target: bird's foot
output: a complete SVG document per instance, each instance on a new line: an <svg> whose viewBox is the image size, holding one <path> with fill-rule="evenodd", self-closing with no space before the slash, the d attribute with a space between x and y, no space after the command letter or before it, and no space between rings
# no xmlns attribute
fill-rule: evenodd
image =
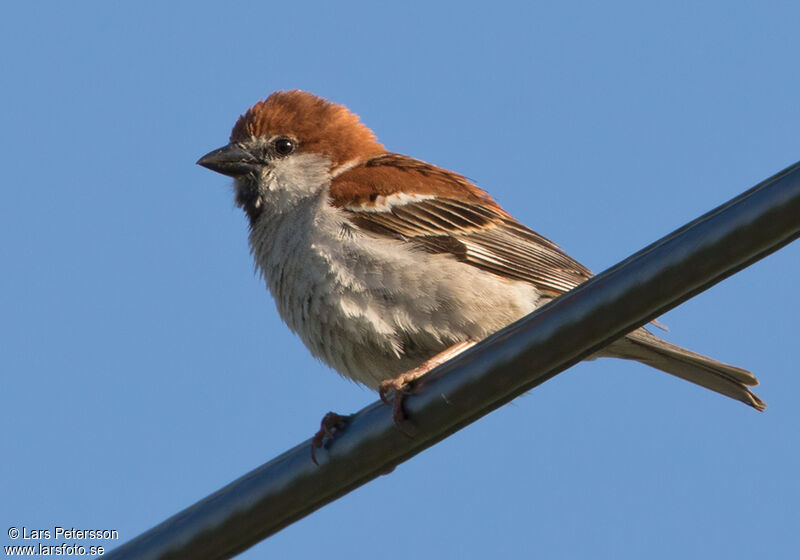
<svg viewBox="0 0 800 560"><path fill-rule="evenodd" d="M319 465L316 456L316 450L322 448L325 444L325 439L332 440L336 438L347 426L352 416L348 415L343 416L333 412L328 412L323 418L320 424L320 428L316 434L311 438L311 457L314 464Z"/></svg>
<svg viewBox="0 0 800 560"><path fill-rule="evenodd" d="M379 395L381 400L386 404L392 406L392 414L395 425L399 425L409 419L402 404L407 396L413 394L415 381L424 375L428 370L421 366L401 374L394 378L381 382L379 389ZM392 394L393 398L389 401L389 394Z"/></svg>
<svg viewBox="0 0 800 560"><path fill-rule="evenodd" d="M427 360L417 367L401 374L394 378L383 381L379 387L379 396L384 403L393 405L393 422L399 427L409 418L403 406L406 396L413 394L418 387L417 381L428 372L475 345L477 341L465 341L454 345ZM394 398L390 402L388 396L391 392Z"/></svg>

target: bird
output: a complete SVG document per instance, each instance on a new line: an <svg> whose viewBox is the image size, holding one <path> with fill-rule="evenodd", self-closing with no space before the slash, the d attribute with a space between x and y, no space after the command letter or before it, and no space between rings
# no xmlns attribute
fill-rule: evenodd
<svg viewBox="0 0 800 560"><path fill-rule="evenodd" d="M589 279L593 273L552 242L518 221L484 191L462 175L412 157L387 151L372 131L347 107L301 90L276 91L251 107L235 122L228 144L201 157L197 164L232 178L235 204L243 210L249 223L249 245L256 265L274 299L280 317L316 357L343 376L378 391L384 400L393 393L395 422L403 421L402 400L416 381L433 368ZM753 373L672 344L641 327L613 342L593 356L634 360L742 402L760 411L767 405L749 389L759 383ZM330 432L324 421L315 441Z"/></svg>

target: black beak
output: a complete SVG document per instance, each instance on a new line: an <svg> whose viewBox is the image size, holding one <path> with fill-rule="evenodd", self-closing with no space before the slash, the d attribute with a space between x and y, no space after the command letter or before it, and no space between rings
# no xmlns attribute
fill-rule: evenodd
<svg viewBox="0 0 800 560"><path fill-rule="evenodd" d="M226 146L210 152L199 159L197 164L219 173L232 177L238 177L255 171L261 163L251 154L235 144L230 144Z"/></svg>

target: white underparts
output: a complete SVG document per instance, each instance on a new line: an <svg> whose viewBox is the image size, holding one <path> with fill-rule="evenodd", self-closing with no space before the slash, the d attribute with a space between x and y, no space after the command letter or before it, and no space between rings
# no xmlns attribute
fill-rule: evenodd
<svg viewBox="0 0 800 560"><path fill-rule="evenodd" d="M376 389L382 381L414 368L449 347L462 342L480 340L536 308L539 294L531 284L505 279L458 261L450 255L426 253L407 242L370 235L349 222L349 212L330 206L327 171L323 172L317 160L297 160L281 168L274 166L272 184L263 193L263 206L250 234L251 249L285 323L300 336L313 354L342 374ZM375 203L385 208L420 200L422 195L396 194L378 198Z"/></svg>

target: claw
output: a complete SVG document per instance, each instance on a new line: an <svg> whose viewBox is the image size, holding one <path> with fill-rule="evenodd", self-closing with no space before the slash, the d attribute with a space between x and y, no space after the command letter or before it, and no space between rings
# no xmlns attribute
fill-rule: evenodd
<svg viewBox="0 0 800 560"><path fill-rule="evenodd" d="M476 344L476 341L465 341L454 345L424 362L419 366L395 377L381 382L378 390L380 399L386 404L392 406L394 423L409 436L414 435L402 427L408 423L408 416L403 406L406 397L414 392L417 380L423 377L426 373ZM393 398L391 403L386 395L393 392Z"/></svg>
<svg viewBox="0 0 800 560"><path fill-rule="evenodd" d="M379 388L379 395L381 400L386 404L392 406L394 424L399 425L409 419L403 406L406 397L414 393L414 382L422 375L418 372L414 369L395 378L383 381ZM390 392L393 396L392 401L387 397Z"/></svg>
<svg viewBox="0 0 800 560"><path fill-rule="evenodd" d="M316 456L316 450L322 448L325 442L325 438L332 440L336 438L346 427L352 415L347 415L343 416L333 412L328 412L323 418L320 424L320 428L311 439L311 458L315 465L319 465Z"/></svg>

